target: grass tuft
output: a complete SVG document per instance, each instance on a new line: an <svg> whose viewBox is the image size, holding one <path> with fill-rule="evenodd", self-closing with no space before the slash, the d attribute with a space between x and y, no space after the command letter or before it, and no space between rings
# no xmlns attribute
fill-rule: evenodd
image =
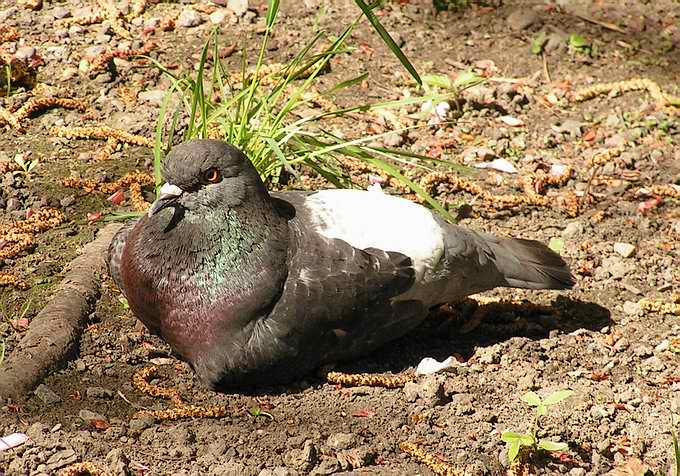
<svg viewBox="0 0 680 476"><path fill-rule="evenodd" d="M352 180L343 169L342 159L349 157L360 160L386 173L411 190L449 221L455 221L446 209L400 170L402 165L432 170L432 164L445 164L460 171L464 167L412 153L372 145L382 134L348 140L329 130L329 119L384 109L393 109L430 102L440 102L456 97L463 88L479 83L479 77L462 84L450 85L442 94L426 86L425 95L401 100L361 104L345 108L335 108L314 114L297 114L303 107L307 112L315 102L322 101L333 104L330 100L335 94L357 85L367 77L366 73L340 82L322 92L317 91L318 78L329 68L332 59L348 51L346 41L363 16L367 16L377 31L386 33L370 10L375 7L356 0L363 12L336 37L330 37L319 31L287 64L273 69L272 65L265 65L265 54L277 17L279 5L278 0L269 0L265 29L254 66L250 70L245 46L243 50L240 72L229 72L219 57L219 43L216 29L205 44L194 76L177 77L159 63L154 63L172 82L161 108L157 125L154 153L156 184L160 185L160 159L174 142L181 111L175 111L169 119L171 99L178 96L188 117L183 133L183 141L195 138L217 138L236 145L249 157L265 182L275 185L285 183L289 176L298 177L302 168L311 169L337 187L353 187ZM389 46L416 79L420 78L396 44L380 34ZM428 127L424 123L416 127Z"/></svg>

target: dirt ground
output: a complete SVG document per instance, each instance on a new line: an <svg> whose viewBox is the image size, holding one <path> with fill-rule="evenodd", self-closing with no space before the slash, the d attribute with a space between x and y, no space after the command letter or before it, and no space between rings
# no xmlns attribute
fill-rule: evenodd
<svg viewBox="0 0 680 476"><path fill-rule="evenodd" d="M400 443L412 442L460 472L443 474L505 474L509 464L502 431L529 432L534 413L519 397L530 390L542 395L567 388L576 392L541 420L539 435L569 443L568 450L532 455L527 474L607 474L643 474L633 466L639 460L656 474L667 474L672 464L672 417L680 412L680 314L672 305L680 290L680 188L679 108L660 101L653 88L599 96L580 102L570 100L572 92L600 83L646 77L670 95L680 95L680 4L670 1L512 1L437 13L428 1L388 2L379 16L420 72L454 76L471 69L492 79L465 92L450 114L452 122L385 136L384 144L471 166L501 158L516 167L515 175L487 169L466 178L494 195L464 193L441 181L431 191L442 203L467 204L461 223L471 228L551 242L570 263L579 283L569 292L495 291L487 295L530 302L476 308L470 301L440 310L415 332L358 361L337 365L342 372L397 373L414 368L423 357L458 359L453 368L399 388L334 386L315 374L286 387L265 387L227 395L205 391L186 364L174 358L161 340L148 334L125 307L109 278L74 358L34 393L0 407L0 437L21 431L30 437L24 445L0 452L0 475L51 475L76 462L89 461L113 475L389 475L433 474L428 465L400 450ZM0 223L27 217L27 211L54 206L66 216L62 224L36 236L33 248L0 262L0 270L26 281L28 290L0 286L0 340L8 357L61 278L63 269L113 212L131 210L129 200L114 206L107 195L64 187L63 177L82 177L108 183L133 170L152 170L152 149L132 145L118 148L107 161L97 159L104 141L58 138L48 133L52 126L106 125L151 138L167 82L149 62L135 58L115 58L115 67L88 73L88 63L108 49L140 48L147 37L158 44L149 54L176 72L192 71L215 20L221 20L220 43L236 51L224 61L237 70L243 44L255 51L262 32L265 4L257 3L240 16L226 11L224 1L153 3L126 25L134 40L123 39L108 23L62 26L57 19L86 15L95 1L46 1L34 12L19 2L0 0L0 27L17 27L20 37L1 46L32 61L39 55L38 82L67 87L89 104L85 112L56 107L24 119L25 134L5 124L0 135L0 164L19 157L38 163L30 172L8 171L1 176ZM349 39L353 50L333 60L325 86L369 71L366 82L336 99L339 103L392 100L416 91L403 69L365 22ZM353 2L285 2L266 60L285 63L319 28L335 34L359 13ZM169 401L144 394L132 385L133 374L153 363L160 371L152 383L176 389L187 403L227 406L227 417L172 420L139 417L138 410L169 408ZM570 177L552 187L530 182L545 201L502 208L496 195L527 196L522 180L571 167ZM390 130L391 122L360 114L338 124L349 138ZM28 86L0 99L0 106L14 111L31 96ZM542 32L546 33L545 55L532 54L531 43ZM157 22L189 9L171 30L163 31ZM668 304L665 312L650 310L644 299ZM574 34L583 36L591 49L580 47ZM368 182L365 174L354 177L361 184ZM415 179L425 172L409 169Z"/></svg>

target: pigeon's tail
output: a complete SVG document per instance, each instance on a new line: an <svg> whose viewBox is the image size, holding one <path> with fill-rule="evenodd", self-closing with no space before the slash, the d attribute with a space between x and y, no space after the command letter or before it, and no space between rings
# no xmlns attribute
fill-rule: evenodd
<svg viewBox="0 0 680 476"><path fill-rule="evenodd" d="M575 284L574 278L564 260L555 252L542 243L533 240L502 238L484 234L483 238L490 252L489 258L493 261L500 275L500 286L533 289L569 289Z"/></svg>

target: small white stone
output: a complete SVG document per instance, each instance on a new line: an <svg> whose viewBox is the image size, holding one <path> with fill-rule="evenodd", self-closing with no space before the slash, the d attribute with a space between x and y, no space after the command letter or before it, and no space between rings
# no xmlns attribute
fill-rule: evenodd
<svg viewBox="0 0 680 476"><path fill-rule="evenodd" d="M226 9L218 9L209 15L209 19L212 24L222 24L226 22L233 13Z"/></svg>
<svg viewBox="0 0 680 476"><path fill-rule="evenodd" d="M204 22L204 19L201 14L192 9L188 9L183 10L179 16L177 22L177 26L188 28L197 26Z"/></svg>
<svg viewBox="0 0 680 476"><path fill-rule="evenodd" d="M248 8L248 0L227 0L227 8L234 12L238 17L243 16L247 12Z"/></svg>
<svg viewBox="0 0 680 476"><path fill-rule="evenodd" d="M670 347L670 343L668 339L661 341L654 349L654 351L658 353L667 351Z"/></svg>
<svg viewBox="0 0 680 476"><path fill-rule="evenodd" d="M636 249L634 245L627 243L618 242L613 244L614 251L624 258L629 258L635 254Z"/></svg>

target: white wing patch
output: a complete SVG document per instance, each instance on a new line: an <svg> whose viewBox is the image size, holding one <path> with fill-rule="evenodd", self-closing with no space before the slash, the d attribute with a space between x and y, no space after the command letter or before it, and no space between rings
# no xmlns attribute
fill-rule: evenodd
<svg viewBox="0 0 680 476"><path fill-rule="evenodd" d="M305 203L317 221L318 232L329 239L342 239L358 249L375 248L404 254L412 259L416 275L416 283L427 279L427 271L435 267L443 255L444 243L442 230L432 215L426 208L404 199L386 194L356 190L324 190L311 195L307 198Z"/></svg>

